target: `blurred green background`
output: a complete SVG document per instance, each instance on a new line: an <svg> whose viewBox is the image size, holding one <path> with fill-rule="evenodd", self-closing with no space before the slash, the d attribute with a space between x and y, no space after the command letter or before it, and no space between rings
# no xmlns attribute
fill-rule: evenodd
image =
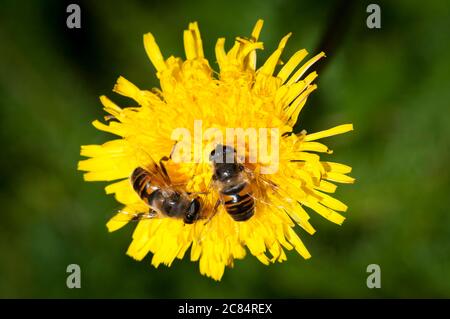
<svg viewBox="0 0 450 319"><path fill-rule="evenodd" d="M382 29L366 28L367 1L225 1L213 3L208 0L170 2L126 1L73 1L82 7L82 28L70 30L65 26L67 1L18 1L2 0L0 10L0 139L2 147L0 189L1 212L0 231L0 297L237 297L290 297L450 297L450 232L449 191L450 127L449 123L450 77L449 5L442 1L378 1L382 10ZM266 267L250 256L228 269L220 283L199 275L197 262L176 261L172 267L152 268L149 255L143 262L136 262L125 255L132 231L132 225L109 235L104 223L119 206L103 189L106 183L85 183L76 168L80 145L102 143L112 137L94 129L89 122L104 116L97 96L107 94L124 107L133 103L110 92L117 77L123 75L142 88L157 86L154 70L143 51L142 34L152 31L165 55L183 55L182 31L190 21L199 21L207 57L214 62L213 49L217 37L226 36L228 45L237 35L248 35L258 17L266 20L261 38L265 43L264 59L276 47L280 38L291 30L294 34L284 54L285 59L302 47L313 53L324 47L329 56L319 64L319 90L314 92L300 118L300 127L312 132L343 123L354 122L355 132L325 141L335 151L330 159L352 165L357 184L340 186L336 196L349 205L346 222L340 228L313 214L312 223L319 231L312 237L301 231L301 236L314 258L306 262L294 252L289 252L287 262ZM66 288L66 266L72 263L80 264L82 272L82 289ZM368 289L366 267L373 263L381 265L382 289Z"/></svg>

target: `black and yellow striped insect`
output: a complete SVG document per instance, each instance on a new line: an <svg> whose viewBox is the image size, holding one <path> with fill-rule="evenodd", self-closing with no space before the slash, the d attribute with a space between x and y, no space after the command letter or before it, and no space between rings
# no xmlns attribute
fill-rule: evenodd
<svg viewBox="0 0 450 319"><path fill-rule="evenodd" d="M149 165L135 168L130 177L130 182L134 190L138 195L147 205L149 209L147 212L133 213L122 211L122 214L132 215L131 220L140 220L148 218L162 218L167 217L183 219L185 224L192 224L197 220L201 218L202 202L198 194L192 194L187 192L179 187L180 185L173 184L163 162L169 160L166 156L159 161L159 165L155 163L148 154L147 157Z"/></svg>
<svg viewBox="0 0 450 319"><path fill-rule="evenodd" d="M217 209L219 204L222 203L226 212L237 222L241 222L249 220L254 214L255 210L255 199L253 192L252 182L246 173L244 164L237 161L235 148L218 144L210 154L210 158L213 168L213 176L212 178L213 184L218 192L219 198L214 208L214 213Z"/></svg>

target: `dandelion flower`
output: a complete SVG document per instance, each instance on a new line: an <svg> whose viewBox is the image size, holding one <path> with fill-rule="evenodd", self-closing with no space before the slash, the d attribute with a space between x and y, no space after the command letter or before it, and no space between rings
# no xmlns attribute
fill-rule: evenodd
<svg viewBox="0 0 450 319"><path fill-rule="evenodd" d="M290 34L281 39L277 49L257 68L256 51L263 48L263 43L258 40L263 22L258 20L249 39L238 37L229 51L225 51L225 38L219 38L214 49L219 69L215 72L204 56L202 41L197 23L190 23L183 36L186 59L175 57L164 58L152 34L144 34L145 51L155 68L161 87L151 90L142 90L123 77L119 77L113 91L134 100L135 107L121 108L105 96L100 97L104 110L115 119L106 123L94 120L93 127L113 134L118 137L101 145L86 145L81 147L81 155L89 158L79 162L78 169L84 172L85 181L112 181L105 189L107 194L114 194L117 201L124 205L124 211L137 213L149 210L133 189L128 177L136 167L148 165L135 153L139 150L146 150L155 160L172 153L174 143L172 132L178 128L185 128L194 135L195 120L202 120L203 127L213 127L225 133L226 128L277 128L279 132L279 170L264 177L279 186L286 198L282 198L268 187L261 186L266 202L257 203L254 216L244 222L235 222L221 206L208 223L200 220L192 224L184 224L183 220L172 218L143 219L137 223L127 254L140 261L149 253L153 255L151 263L157 268L161 263L170 266L176 258L181 259L188 253L191 261L198 261L201 274L220 281L226 266L232 267L235 259L243 259L248 251L265 265L286 260L285 250L295 249L305 260L312 257L296 232L298 225L311 235L316 231L309 222L309 213L315 212L332 222L341 225L345 218L340 214L348 209L345 204L329 195L335 192L337 183L353 183L354 179L346 175L351 172L351 167L340 163L321 161L319 153L332 153L319 139L351 131L354 126L346 124L312 134L304 132L294 133L293 128L308 97L317 87L314 83L318 73L308 71L314 63L326 55L322 52L301 64L307 53L304 49L298 51L283 64L280 58ZM169 175L186 182L186 190L190 192L207 192L212 176L212 169L206 151L199 162L168 163ZM112 218L107 224L108 230L112 232L126 225L128 221ZM267 165L268 158L259 158L253 169ZM205 147L212 141L206 139L202 141ZM257 146L250 144L245 151ZM213 192L206 196L218 196ZM207 216L213 212L205 211Z"/></svg>

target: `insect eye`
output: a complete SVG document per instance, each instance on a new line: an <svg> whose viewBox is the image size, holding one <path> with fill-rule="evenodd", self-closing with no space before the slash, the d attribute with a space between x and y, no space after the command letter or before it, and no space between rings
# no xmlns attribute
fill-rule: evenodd
<svg viewBox="0 0 450 319"><path fill-rule="evenodd" d="M189 215L193 216L197 214L200 209L200 203L198 199L197 198L193 200L192 200L190 204L189 209L188 208Z"/></svg>
<svg viewBox="0 0 450 319"><path fill-rule="evenodd" d="M221 153L221 150L224 146L222 144L218 144L211 152L209 158L211 162L216 156L216 153Z"/></svg>
<svg viewBox="0 0 450 319"><path fill-rule="evenodd" d="M215 149L211 151L211 153L209 157L210 161L215 161L221 163L227 162L225 160L227 154L235 154L236 152L234 148L230 146L219 144L215 147Z"/></svg>
<svg viewBox="0 0 450 319"><path fill-rule="evenodd" d="M234 148L227 146L223 146L222 148L222 152L225 154L230 153L234 153Z"/></svg>

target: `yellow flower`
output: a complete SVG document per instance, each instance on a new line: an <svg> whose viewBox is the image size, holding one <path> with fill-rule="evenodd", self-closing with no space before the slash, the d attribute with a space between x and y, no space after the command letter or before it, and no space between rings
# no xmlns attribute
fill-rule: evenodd
<svg viewBox="0 0 450 319"><path fill-rule="evenodd" d="M287 260L284 249L295 249L305 260L311 256L294 229L296 223L311 235L316 231L309 222L308 209L339 225L345 220L339 212L347 211L347 206L326 193L333 193L337 187L334 183L353 183L354 179L346 175L351 172L351 167L337 163L320 161L319 153L332 153L327 147L315 140L353 130L352 124L341 125L318 133L308 134L304 131L294 134L293 127L310 93L317 87L312 83L317 76L316 72L308 73L308 69L324 55L323 51L300 66L307 53L304 49L296 52L282 67L280 57L290 35L284 36L278 47L260 67L256 69L256 50L263 49L263 43L258 41L263 22L258 20L250 38L237 38L232 48L227 53L224 38L218 39L215 49L219 72L214 72L204 56L201 39L197 23L191 23L184 33L185 60L172 56L165 60L151 33L143 35L146 52L157 71L156 75L160 81L160 89L142 90L121 76L117 81L113 91L134 100L139 106L121 108L103 95L100 99L106 112L115 118L106 124L97 121L92 122L97 129L115 134L118 138L99 145L82 146L81 155L89 158L79 162L78 169L87 172L83 175L86 181L116 181L106 187L106 193L115 195L116 200L124 205L124 211L135 213L148 211L148 207L133 190L129 177L134 168L147 165L138 154L143 149L155 159L170 155L173 147L172 132L178 128L186 128L193 134L196 120L201 120L203 127L217 128L225 134L226 128L278 128L281 137L279 141L279 170L263 177L279 187L276 191L263 182L259 185L263 200L257 202L254 216L244 222L235 222L221 206L209 222L199 220L193 224L184 224L183 220L172 218L144 219L138 222L127 254L140 261L150 252L153 254L152 263L156 268L162 263L170 266L176 258L182 259L190 247L190 260L199 262L200 272L216 280L221 280L226 266L233 266L234 259L243 259L246 254L246 248L264 264ZM217 198L216 192L208 188L213 173L206 152L201 155L201 163L168 163L169 175L187 182L186 190L190 192L210 192L205 197ZM107 224L109 231L114 231L127 224L128 220L113 218ZM251 168L257 171L271 159L262 158ZM212 208L208 206L202 214L210 217ZM205 147L212 141L207 139L202 142ZM250 144L245 151L249 152L254 145Z"/></svg>

